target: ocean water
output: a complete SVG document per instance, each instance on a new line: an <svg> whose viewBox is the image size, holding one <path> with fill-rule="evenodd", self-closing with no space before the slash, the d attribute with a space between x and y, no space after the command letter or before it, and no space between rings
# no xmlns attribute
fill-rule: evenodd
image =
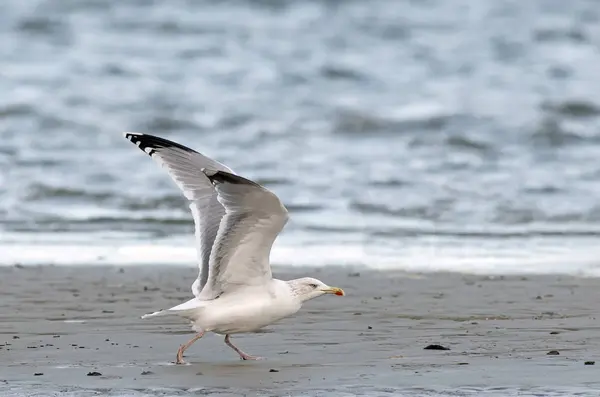
<svg viewBox="0 0 600 397"><path fill-rule="evenodd" d="M242 175L263 184L280 196L292 217L271 252L274 263L282 265L350 265L425 271L448 270L480 273L553 272L600 276L600 77L600 9L593 0L486 1L450 0L397 1L269 0L193 1L3 0L0 21L0 261L8 266L17 263L155 263L192 264L195 260L193 225L186 203L164 171L121 136L123 131L146 132L179 142L225 163Z"/></svg>

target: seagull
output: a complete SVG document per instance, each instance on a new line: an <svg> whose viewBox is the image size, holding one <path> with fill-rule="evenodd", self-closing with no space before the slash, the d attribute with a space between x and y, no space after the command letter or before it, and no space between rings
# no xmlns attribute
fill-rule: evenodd
<svg viewBox="0 0 600 397"><path fill-rule="evenodd" d="M143 133L125 132L124 137L135 144L164 168L189 201L189 206L194 221L199 274L192 286L193 298L172 308L143 315L142 319L171 314L175 314L189 320L196 335L178 348L175 364L184 364L183 353L207 332L225 335L224 343L237 352L242 360L257 360L262 358L247 354L234 345L229 338L232 334L253 332L298 312L305 301L327 294L344 296L344 291L340 288L329 286L316 278L306 277L285 281L273 278L269 258L272 245L288 220L288 212L277 196L266 188L233 172L230 168L190 148L163 138Z"/></svg>

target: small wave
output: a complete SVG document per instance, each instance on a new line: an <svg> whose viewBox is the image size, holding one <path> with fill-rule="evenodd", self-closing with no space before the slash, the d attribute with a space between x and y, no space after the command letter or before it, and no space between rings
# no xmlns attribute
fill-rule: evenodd
<svg viewBox="0 0 600 397"><path fill-rule="evenodd" d="M451 136L447 138L446 142L448 146L459 149L464 150L479 152L489 152L492 148L487 144L478 140L464 136Z"/></svg>
<svg viewBox="0 0 600 397"><path fill-rule="evenodd" d="M592 222L596 223L600 221L600 205L594 205L589 211L582 215L578 214L576 215L578 216L577 220L579 221L583 221Z"/></svg>
<svg viewBox="0 0 600 397"><path fill-rule="evenodd" d="M29 116L36 113L33 107L29 105L25 104L18 104L9 104L0 108L0 118L7 118L14 117Z"/></svg>
<svg viewBox="0 0 600 397"><path fill-rule="evenodd" d="M37 34L44 35L53 35L59 33L63 33L69 28L66 24L59 20L51 18L47 16L33 16L22 20L19 25L19 30L24 32Z"/></svg>
<svg viewBox="0 0 600 397"><path fill-rule="evenodd" d="M548 216L540 210L536 208L514 208L501 204L495 210L496 214L494 217L493 222L500 225L511 225L530 224L534 222L544 221L548 219Z"/></svg>
<svg viewBox="0 0 600 397"><path fill-rule="evenodd" d="M414 206L399 208L392 208L387 205L381 204L366 203L357 201L353 201L350 205L350 208L365 214L373 214L390 215L407 218L415 218L429 220L433 220L438 219L441 214L439 209L434 205L422 206Z"/></svg>
<svg viewBox="0 0 600 397"><path fill-rule="evenodd" d="M30 186L26 195L25 200L32 201L53 198L78 198L87 199L95 201L104 201L114 197L111 193L101 192L92 192L79 189L64 187L56 187L40 184L35 184Z"/></svg>
<svg viewBox="0 0 600 397"><path fill-rule="evenodd" d="M393 18L384 18L379 20L375 23L367 19L358 21L359 23L358 28L364 32L373 36L373 37L396 41L409 39L411 36L411 27L401 18Z"/></svg>
<svg viewBox="0 0 600 397"><path fill-rule="evenodd" d="M581 43L589 41L585 32L581 30L576 28L566 29L546 29L539 29L534 32L534 39L539 42L549 42L568 41L570 42Z"/></svg>
<svg viewBox="0 0 600 397"><path fill-rule="evenodd" d="M398 109L397 111L377 114L349 108L342 109L337 112L334 128L334 132L345 134L362 134L367 133L390 132L396 133L400 132L420 130L441 130L451 122L456 116L455 114L446 113L437 107L426 105L416 105L414 106Z"/></svg>
<svg viewBox="0 0 600 397"><path fill-rule="evenodd" d="M218 127L225 129L233 129L242 127L249 124L253 120L253 116L247 113L243 113L231 112L232 113L223 114L218 123Z"/></svg>
<svg viewBox="0 0 600 397"><path fill-rule="evenodd" d="M305 213L306 212L312 212L320 210L324 208L323 206L316 204L285 204L285 207L291 212Z"/></svg>
<svg viewBox="0 0 600 397"><path fill-rule="evenodd" d="M162 218L147 216L137 218L122 216L101 216L81 219L71 219L64 217L41 218L31 222L3 222L3 227L8 231L23 233L70 232L87 232L99 230L105 230L127 232L140 232L160 237L175 234L185 234L187 235L193 231L193 222L191 218L170 218L166 217Z"/></svg>
<svg viewBox="0 0 600 397"><path fill-rule="evenodd" d="M365 80L365 76L357 71L347 67L336 65L326 65L321 68L320 74L326 78L330 80L347 80L359 82Z"/></svg>
<svg viewBox="0 0 600 397"><path fill-rule="evenodd" d="M153 18L131 19L121 19L114 21L112 27L121 32L128 34L143 32L150 34L157 34L163 37L166 36L180 37L183 35L217 35L227 33L227 27L217 23L209 24L188 23L182 20L176 19L167 19L157 20Z"/></svg>
<svg viewBox="0 0 600 397"><path fill-rule="evenodd" d="M558 225L554 230L547 227L534 228L530 225L523 227L512 227L498 228L500 227L478 230L467 230L450 227L445 227L427 228L395 227L368 231L369 235L376 237L394 238L403 237L424 237L428 236L435 237L478 238L476 239L521 238L552 237L600 237L600 229L589 227L573 228L567 229Z"/></svg>
<svg viewBox="0 0 600 397"><path fill-rule="evenodd" d="M371 180L367 183L372 186L381 187L401 187L406 186L410 184L408 181L394 178L390 178L392 179L375 180Z"/></svg>
<svg viewBox="0 0 600 397"><path fill-rule="evenodd" d="M569 131L565 128L563 126L560 121L554 117L548 117L543 120L538 128L530 135L531 144L538 146L554 147L555 148L570 145L579 144L589 139L589 138L573 132Z"/></svg>
<svg viewBox="0 0 600 397"><path fill-rule="evenodd" d="M49 158L45 159L41 158L31 158L27 159L17 159L15 162L16 165L24 167L55 167L63 164L62 159L53 158Z"/></svg>
<svg viewBox="0 0 600 397"><path fill-rule="evenodd" d="M191 217L181 218L162 218L146 216L146 217L135 218L125 217L94 217L87 219L74 222L77 223L84 223L93 225L96 224L112 224L112 223L144 225L171 225L175 226L184 225L189 225L193 222ZM69 221L71 224L73 221Z"/></svg>
<svg viewBox="0 0 600 397"><path fill-rule="evenodd" d="M600 106L590 101L574 99L556 103L544 102L541 107L543 111L547 111L560 116L578 118L582 118L595 117L600 115Z"/></svg>
<svg viewBox="0 0 600 397"><path fill-rule="evenodd" d="M79 130L84 127L75 120L60 116L57 114L42 113L38 113L36 119L37 123L37 127L41 130ZM41 140L37 143L40 147L48 144L48 141ZM91 126L85 126L85 129L91 129Z"/></svg>
<svg viewBox="0 0 600 397"><path fill-rule="evenodd" d="M226 28L219 24L207 24L187 23L177 20L167 20L156 23L148 24L148 26L162 35L167 34L171 34L175 36L186 35L202 35L221 34L225 32Z"/></svg>
<svg viewBox="0 0 600 397"><path fill-rule="evenodd" d="M559 193L564 191L565 190L561 188L556 186L548 185L544 185L542 186L532 187L528 187L522 190L526 193L539 194L541 194L546 195Z"/></svg>
<svg viewBox="0 0 600 397"><path fill-rule="evenodd" d="M188 204L185 198L181 195L168 195L156 198L130 197L123 197L119 199L121 209L136 211L139 210L173 209L179 209L186 208Z"/></svg>
<svg viewBox="0 0 600 397"><path fill-rule="evenodd" d="M0 147L0 155L7 156L13 156L17 153L17 149L16 148L8 147L4 146L6 147Z"/></svg>
<svg viewBox="0 0 600 397"><path fill-rule="evenodd" d="M102 67L101 73L107 76L118 77L131 77L135 75L135 73L129 70L121 65L113 63L108 63Z"/></svg>
<svg viewBox="0 0 600 397"><path fill-rule="evenodd" d="M569 78L574 74L573 70L571 66L563 65L550 65L547 72L550 77L557 80L563 80Z"/></svg>
<svg viewBox="0 0 600 397"><path fill-rule="evenodd" d="M158 134L166 132L181 131L187 131L192 130L196 131L201 129L199 125L189 120L173 116L163 114L154 116L148 121L144 123L144 130L151 131Z"/></svg>
<svg viewBox="0 0 600 397"><path fill-rule="evenodd" d="M304 226L304 230L309 231L319 232L338 233L346 233L350 234L363 231L362 227L341 227L322 225L308 225Z"/></svg>
<svg viewBox="0 0 600 397"><path fill-rule="evenodd" d="M198 48L198 47L182 49L178 54L178 58L185 60L192 60L201 59L220 56L223 52L222 48L216 45L208 46L204 48Z"/></svg>
<svg viewBox="0 0 600 397"><path fill-rule="evenodd" d="M513 40L509 40L504 37L493 37L491 41L492 48L496 59L501 62L509 63L517 60L526 54L526 48L524 44Z"/></svg>

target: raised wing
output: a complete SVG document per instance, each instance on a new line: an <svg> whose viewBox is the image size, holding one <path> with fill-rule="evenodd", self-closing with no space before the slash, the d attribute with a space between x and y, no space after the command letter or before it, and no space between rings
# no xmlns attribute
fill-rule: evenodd
<svg viewBox="0 0 600 397"><path fill-rule="evenodd" d="M199 276L192 286L192 291L195 296L199 296L208 278L209 257L218 231L221 220L225 214L225 210L217 199L217 193L211 181L202 170L233 172L228 167L189 148L166 139L146 134L127 132L123 135L149 155L166 170L170 176L182 191L185 197L191 201L189 206L194 219L199 267Z"/></svg>
<svg viewBox="0 0 600 397"><path fill-rule="evenodd" d="M214 298L225 292L230 291L240 286L266 284L272 277L269 257L273 242L288 221L288 212L276 195L265 188L249 180L228 172L205 169L204 172L215 187L218 195L218 200L225 209L225 215L221 221L218 233L211 252L208 279L201 298L209 299Z"/></svg>

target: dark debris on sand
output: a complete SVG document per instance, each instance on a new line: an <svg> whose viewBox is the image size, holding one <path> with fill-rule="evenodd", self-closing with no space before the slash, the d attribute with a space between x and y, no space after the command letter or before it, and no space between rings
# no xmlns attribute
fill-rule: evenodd
<svg viewBox="0 0 600 397"><path fill-rule="evenodd" d="M425 347L424 350L450 350L450 348L449 347L445 347L441 345L437 344L433 344Z"/></svg>

